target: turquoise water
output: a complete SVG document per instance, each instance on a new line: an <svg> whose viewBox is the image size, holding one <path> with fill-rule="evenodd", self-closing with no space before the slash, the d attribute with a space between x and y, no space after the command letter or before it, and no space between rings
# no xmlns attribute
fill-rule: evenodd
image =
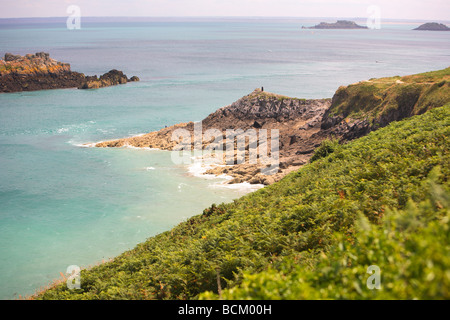
<svg viewBox="0 0 450 320"><path fill-rule="evenodd" d="M65 29L65 20L37 21L0 20L0 54L7 52L22 54L46 51L55 59L71 63L72 69L90 75L104 73L115 67L130 76L140 76L141 82L89 91L71 89L5 94L0 95L0 299L11 299L31 293L58 277L70 265L89 266L119 254L151 236L169 229L213 203L227 202L246 193L249 189L229 189L218 186L222 180L193 177L186 167L173 165L168 152L151 150L82 148L80 144L141 134L180 122L200 120L218 108L229 104L263 85L267 91L303 98L329 98L339 86L374 77L402 75L445 68L450 65L450 33L410 31L417 25L410 23L387 23L379 30L302 30L300 26L315 24L321 20L281 19L142 19L82 20L82 30Z"/></svg>

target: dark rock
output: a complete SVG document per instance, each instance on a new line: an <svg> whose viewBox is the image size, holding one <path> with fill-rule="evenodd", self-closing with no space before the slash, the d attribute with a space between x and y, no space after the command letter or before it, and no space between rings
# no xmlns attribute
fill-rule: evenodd
<svg viewBox="0 0 450 320"><path fill-rule="evenodd" d="M445 25L441 23L432 22L430 23L426 23L412 30L416 30L433 31L450 31L450 28Z"/></svg>
<svg viewBox="0 0 450 320"><path fill-rule="evenodd" d="M83 88L81 89L95 88L128 83L128 78L122 72L114 69L103 75L99 78L96 76L86 76L81 73L71 71L70 64L58 62L50 57L49 53L42 52L38 52L34 54L27 54L24 56L16 55L9 53L5 54L4 60L0 60L0 92L14 92L64 88ZM138 81L138 77L133 77L133 81Z"/></svg>
<svg viewBox="0 0 450 320"><path fill-rule="evenodd" d="M257 129L262 128L262 126L259 122L255 121L254 120L253 127Z"/></svg>
<svg viewBox="0 0 450 320"><path fill-rule="evenodd" d="M12 61L20 59L22 57L19 55L14 55L10 53L6 53L4 57L4 60L7 61Z"/></svg>
<svg viewBox="0 0 450 320"><path fill-rule="evenodd" d="M361 26L352 21L343 20L339 20L335 23L330 23L322 22L319 24L312 27L301 27L304 29L368 29L368 27L366 26Z"/></svg>

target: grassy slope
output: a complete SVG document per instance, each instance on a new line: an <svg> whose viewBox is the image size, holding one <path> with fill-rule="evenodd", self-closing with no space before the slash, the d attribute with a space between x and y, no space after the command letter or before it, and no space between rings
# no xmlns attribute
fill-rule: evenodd
<svg viewBox="0 0 450 320"><path fill-rule="evenodd" d="M449 157L450 104L430 111L423 115L393 124L353 143L336 149L333 154L319 161L318 173L328 174L330 168L334 168L331 178L333 187L344 191L341 204L335 210L347 207L346 202L360 198L346 213L358 214L352 236L342 230L333 234L336 241L327 252L317 255L317 261L304 260L301 256L286 258L280 266L268 268L260 273L245 272L243 281L239 285L224 291L221 298L226 299L450 299L450 161ZM366 285L370 275L366 269L372 265L379 266L381 273L381 290L371 290ZM215 299L220 297L212 292L201 293L201 299ZM382 213L384 217L381 225L368 222ZM343 174L340 179L334 175L339 171ZM301 169L297 174L302 177L305 173ZM363 203L372 204L367 208ZM347 182L340 183L341 178ZM366 164L361 163L365 158Z"/></svg>
<svg viewBox="0 0 450 320"><path fill-rule="evenodd" d="M450 95L450 67L442 70L429 72L401 77L389 77L369 80L346 86L340 87L336 93L330 111L330 115L342 116L348 119L367 119L369 122L386 123L385 119L397 113L403 114L403 117L420 114L432 108L442 106L447 102ZM397 120L401 118L396 117Z"/></svg>
<svg viewBox="0 0 450 320"><path fill-rule="evenodd" d="M416 269L427 259L421 255L430 254L431 263L435 266L434 278L427 272L427 279L437 287L439 283L448 284L448 229L433 216L433 223L439 225L436 231L430 227L421 229L430 238L418 236L418 232L411 233L413 248L397 245L389 237L389 229L384 232L372 227L381 224L387 211L406 210L405 221L410 215L409 200L426 207L425 214L431 217L433 212L449 210L446 204L430 197L433 192L432 186L439 186L442 194L449 194L450 158L450 103L419 116L389 125L353 142L336 148L332 154L307 165L279 182L227 204L213 206L169 231L156 236L111 261L81 273L82 289L69 291L64 284L42 293L38 298L49 299L103 299L194 298L206 291L217 292L217 274L220 275L222 288L231 288L244 281L241 288L226 292L226 297L241 298L354 297L354 282L367 275L361 274L369 263L379 264L383 267L390 266L393 271ZM367 241L355 223L362 214L369 222L368 227L374 235ZM303 278L305 273L305 280L292 295L283 291L290 282ZM274 293L259 293L251 287L254 282L261 292L268 277ZM421 272L403 274L408 282L421 282ZM379 234L388 237L372 250L370 245ZM424 297L412 288L405 297ZM429 174L439 169L440 174L434 174L433 183L429 183ZM346 254L350 256L343 265L335 262L342 260ZM432 297L441 297L442 290L437 290ZM332 286L343 289L335 295ZM308 287L311 295L300 295ZM339 278L352 284L340 285ZM201 297L216 298L211 292ZM335 250L338 243L346 249ZM424 243L424 249L413 247ZM329 253L329 261L322 256ZM394 291L390 297L399 297ZM393 234L401 240L401 234ZM344 292L349 287L351 294Z"/></svg>
<svg viewBox="0 0 450 320"><path fill-rule="evenodd" d="M411 238L399 236L398 230L387 225L381 227L385 213L393 210L397 212L387 221L411 216L409 223L423 226L416 235L428 228L421 217L434 215L435 223L440 216L445 216L446 201L435 199L433 186L441 185L444 194L449 192L449 104L423 115L391 125L341 147L336 142L327 142L317 151L313 162L275 184L239 199L230 204L215 205L169 231L156 236L117 257L112 261L82 272L82 289L69 291L63 283L39 294L37 298L50 299L177 299L201 297L206 298L217 298L217 276L220 276L222 288L233 288L223 294L230 298L250 298L355 297L375 297L361 294L361 261L368 262L367 240L357 223L363 215L370 223L364 226L377 237L391 230L394 238L385 239L388 249L402 257L409 257L404 247L391 244L395 237L404 240ZM411 115L449 102L449 68L439 71L410 76L376 79L339 89L333 100L332 112L355 120L359 116L378 117L391 108L391 112L414 102ZM433 263L439 266L437 270L426 274L426 278L448 284L449 274L441 271L448 267L448 261L437 255ZM441 239L442 247L437 246L436 238L424 236L413 241L424 241L426 247L434 248L448 257L448 239ZM433 294L413 286L412 292L391 292L391 297L424 297ZM408 281L417 281L422 275L416 272L405 276ZM395 258L389 258L390 263L376 262L385 268L395 266ZM439 168L440 172L430 185L428 175ZM398 263L416 266L409 258ZM378 247L377 256L383 258L383 247ZM409 201L420 209L406 208ZM436 229L442 231L445 224L437 224ZM339 264L345 257L346 265ZM350 261L355 268L348 268ZM411 214L418 211L423 214Z"/></svg>

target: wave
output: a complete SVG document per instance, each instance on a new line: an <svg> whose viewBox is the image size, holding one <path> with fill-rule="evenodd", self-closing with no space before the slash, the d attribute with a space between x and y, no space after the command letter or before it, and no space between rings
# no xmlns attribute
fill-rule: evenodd
<svg viewBox="0 0 450 320"><path fill-rule="evenodd" d="M143 147L138 147L127 144L126 143L123 147L123 148L137 150L151 150L155 151L156 150L161 150L157 148Z"/></svg>
<svg viewBox="0 0 450 320"><path fill-rule="evenodd" d="M102 142L100 141L101 142L85 143L78 143L71 140L69 140L68 143L73 145L74 146L84 148L91 148L95 147L96 144Z"/></svg>
<svg viewBox="0 0 450 320"><path fill-rule="evenodd" d="M211 158L208 160L206 160L201 157L192 157L193 162L192 164L188 166L188 173L196 177L199 177L209 179L217 179L215 178L228 179L226 180L232 179L232 177L224 174L218 175L210 174L206 174L207 171L216 167L221 166L225 166L218 163L221 163L216 159Z"/></svg>
<svg viewBox="0 0 450 320"><path fill-rule="evenodd" d="M255 191L264 187L266 186L262 184L251 184L248 182L239 183L233 184L228 184L224 182L220 183L217 183L209 185L212 188L224 188L237 190L248 191Z"/></svg>

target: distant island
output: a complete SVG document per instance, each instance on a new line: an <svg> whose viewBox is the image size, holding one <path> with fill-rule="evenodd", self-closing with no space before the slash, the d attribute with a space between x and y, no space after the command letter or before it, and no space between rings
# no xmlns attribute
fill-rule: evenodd
<svg viewBox="0 0 450 320"><path fill-rule="evenodd" d="M442 23L430 22L431 23L426 23L412 30L416 30L433 31L450 31L450 28L443 24Z"/></svg>
<svg viewBox="0 0 450 320"><path fill-rule="evenodd" d="M3 60L0 58L0 93L28 91L51 89L69 88L90 89L98 88L126 83L132 81L139 81L139 78L135 76L129 79L120 71L114 69L99 77L95 76L86 76L82 73L71 71L70 64L60 62L50 58L49 53L41 52L34 54L28 54L23 56L6 53Z"/></svg>
<svg viewBox="0 0 450 320"><path fill-rule="evenodd" d="M322 22L319 24L312 27L308 27L302 26L302 29L367 29L369 28L365 26L361 26L352 21L343 20L339 20L335 23L330 23Z"/></svg>

